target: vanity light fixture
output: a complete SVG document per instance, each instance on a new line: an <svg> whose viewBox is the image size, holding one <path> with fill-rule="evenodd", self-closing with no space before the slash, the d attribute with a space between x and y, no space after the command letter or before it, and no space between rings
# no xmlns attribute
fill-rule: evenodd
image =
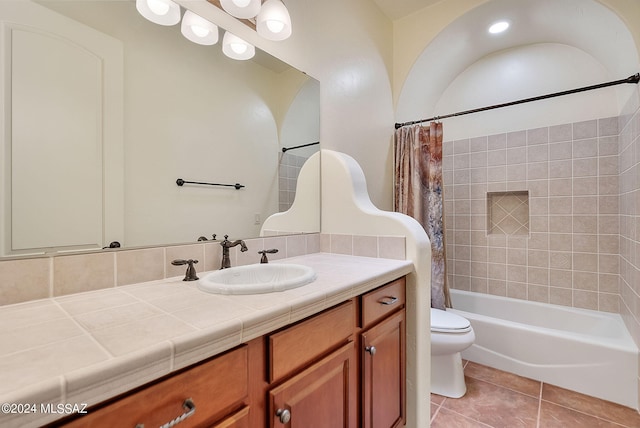
<svg viewBox="0 0 640 428"><path fill-rule="evenodd" d="M236 17L224 5L232 4L238 7L254 7L257 3L259 12L249 18L255 17L256 23L256 32L266 39L275 41L287 39L291 34L291 21L288 11L281 0L268 0L261 6L261 0L220 0L224 10ZM177 24L181 18L181 7L172 0L136 0L136 8L141 15L150 21L162 25L169 26ZM214 24L187 9L182 19L181 32L189 40L200 45L212 45L218 42L218 27ZM252 58L255 54L255 47L244 40L228 32L224 33L222 50L227 57L238 60L246 60Z"/></svg>
<svg viewBox="0 0 640 428"><path fill-rule="evenodd" d="M246 60L252 58L255 54L255 47L244 40L227 31L223 37L222 48L223 52L227 57L238 60Z"/></svg>
<svg viewBox="0 0 640 428"><path fill-rule="evenodd" d="M281 0L266 0L256 18L256 29L259 35L269 40L279 41L287 39L292 34L291 19L287 9Z"/></svg>
<svg viewBox="0 0 640 428"><path fill-rule="evenodd" d="M141 15L150 21L160 25L169 26L176 25L181 19L180 6L171 0L136 0L136 8Z"/></svg>
<svg viewBox="0 0 640 428"><path fill-rule="evenodd" d="M217 26L209 21L192 12L187 10L182 18L181 31L184 36L189 40L195 43L203 45L213 45L217 43L219 38Z"/></svg>
<svg viewBox="0 0 640 428"><path fill-rule="evenodd" d="M248 19L253 18L259 13L261 6L261 0L220 0L220 4L223 9L228 13L233 16L240 19Z"/></svg>
<svg viewBox="0 0 640 428"><path fill-rule="evenodd" d="M508 21L498 21L490 26L488 30L490 34L496 34L501 33L505 31L509 28L510 25Z"/></svg>

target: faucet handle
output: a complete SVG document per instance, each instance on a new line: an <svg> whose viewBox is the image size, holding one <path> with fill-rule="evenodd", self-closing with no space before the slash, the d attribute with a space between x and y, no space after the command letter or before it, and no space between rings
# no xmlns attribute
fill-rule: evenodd
<svg viewBox="0 0 640 428"><path fill-rule="evenodd" d="M108 246L104 247L103 248L103 249L107 249L120 248L121 246L120 242L118 241L112 241Z"/></svg>
<svg viewBox="0 0 640 428"><path fill-rule="evenodd" d="M258 254L262 254L261 260L260 263L265 264L263 263L268 263L267 255L265 254L274 254L278 252L278 249L267 249L269 250L264 250L258 251Z"/></svg>
<svg viewBox="0 0 640 428"><path fill-rule="evenodd" d="M208 238L204 236L200 236L197 240L198 241L206 241L210 240ZM214 241L216 240L216 234L213 234L211 240Z"/></svg>
<svg viewBox="0 0 640 428"><path fill-rule="evenodd" d="M171 264L176 266L188 264L188 266L183 281L193 281L199 279L196 272L194 265L198 263L198 260L191 259L187 260L183 259L176 259L171 262Z"/></svg>

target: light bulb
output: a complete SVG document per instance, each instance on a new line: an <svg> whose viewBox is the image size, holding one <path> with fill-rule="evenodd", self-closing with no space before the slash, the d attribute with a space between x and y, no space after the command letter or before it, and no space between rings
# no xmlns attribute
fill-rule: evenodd
<svg viewBox="0 0 640 428"><path fill-rule="evenodd" d="M250 0L232 0L233 3L237 6L242 8L248 6L250 2Z"/></svg>
<svg viewBox="0 0 640 428"><path fill-rule="evenodd" d="M195 25L191 25L190 27L192 32L197 36L202 38L207 36L208 35L210 31L206 28L201 26Z"/></svg>
<svg viewBox="0 0 640 428"><path fill-rule="evenodd" d="M169 10L170 6L166 3L161 0L147 0L147 4L150 10L157 15L163 16L167 14Z"/></svg>
<svg viewBox="0 0 640 428"><path fill-rule="evenodd" d="M180 6L171 0L136 0L136 9L146 19L159 25L170 26L177 24L181 18L181 11Z"/></svg>
<svg viewBox="0 0 640 428"><path fill-rule="evenodd" d="M253 18L257 15L261 8L261 0L220 0L220 5L224 11L237 18L242 19L248 19Z"/></svg>
<svg viewBox="0 0 640 428"><path fill-rule="evenodd" d="M255 47L242 39L226 31L223 38L223 44L222 48L223 52L227 57L238 60L247 60L251 58L255 55Z"/></svg>
<svg viewBox="0 0 640 428"><path fill-rule="evenodd" d="M266 24L269 30L274 33L280 33L284 28L285 27L285 23L280 21L272 20L268 20L267 19Z"/></svg>
<svg viewBox="0 0 640 428"><path fill-rule="evenodd" d="M497 34L503 32L509 28L509 22L505 21L499 21L501 22L497 22L490 26L488 31L492 34Z"/></svg>
<svg viewBox="0 0 640 428"><path fill-rule="evenodd" d="M230 45L232 50L236 53L240 55L245 53L246 52L248 47L246 44L240 43L231 43Z"/></svg>
<svg viewBox="0 0 640 428"><path fill-rule="evenodd" d="M279 0L266 0L256 18L256 29L259 35L269 40L277 41L286 39L292 34L291 19L288 11L284 4Z"/></svg>
<svg viewBox="0 0 640 428"><path fill-rule="evenodd" d="M181 30L182 34L189 40L195 43L203 45L212 45L218 42L218 27L209 21L190 11L186 11L182 19Z"/></svg>

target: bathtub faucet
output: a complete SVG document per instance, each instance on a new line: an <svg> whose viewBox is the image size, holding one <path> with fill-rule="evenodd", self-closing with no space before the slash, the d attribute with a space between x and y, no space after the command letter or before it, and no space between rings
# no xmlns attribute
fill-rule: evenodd
<svg viewBox="0 0 640 428"><path fill-rule="evenodd" d="M245 253L248 249L244 241L238 240L231 242L228 239L228 235L223 236L225 239L221 243L223 250L221 269L230 268L231 264L229 254L229 248L239 245L241 246L241 251Z"/></svg>

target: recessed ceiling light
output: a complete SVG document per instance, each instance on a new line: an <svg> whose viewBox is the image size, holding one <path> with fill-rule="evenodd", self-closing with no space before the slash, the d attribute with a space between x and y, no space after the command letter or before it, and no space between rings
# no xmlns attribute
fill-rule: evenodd
<svg viewBox="0 0 640 428"><path fill-rule="evenodd" d="M505 21L500 21L495 23L490 26L488 31L492 34L497 34L503 32L508 29L509 25L510 25L509 22Z"/></svg>

